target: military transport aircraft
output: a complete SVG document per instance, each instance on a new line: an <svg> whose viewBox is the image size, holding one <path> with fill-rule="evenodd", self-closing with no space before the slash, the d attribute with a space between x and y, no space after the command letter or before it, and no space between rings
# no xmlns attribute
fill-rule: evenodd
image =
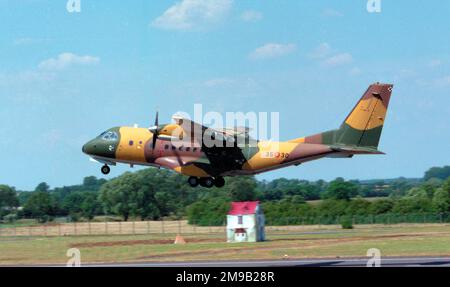
<svg viewBox="0 0 450 287"><path fill-rule="evenodd" d="M90 156L93 160L104 164L100 170L107 175L110 171L109 165L120 163L144 165L168 168L189 177L187 182L193 187L200 185L206 187L221 187L225 185L224 176L252 175L325 157L340 158L349 158L356 154L384 154L377 149L384 122L393 86L389 84L374 83L370 86L338 129L282 142L260 141L250 137L248 128L238 127L234 128L214 129L203 126L183 117L174 116L175 124L158 124L158 113L156 113L155 125L149 128L127 127L114 127L102 133L82 147L82 151ZM204 142L204 138L210 138L215 144Z"/></svg>

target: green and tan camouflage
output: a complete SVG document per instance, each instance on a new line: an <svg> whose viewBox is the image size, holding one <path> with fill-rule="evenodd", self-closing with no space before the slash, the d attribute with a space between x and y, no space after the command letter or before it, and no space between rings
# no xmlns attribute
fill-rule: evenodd
<svg viewBox="0 0 450 287"><path fill-rule="evenodd" d="M369 87L338 129L324 132L283 142L260 141L249 138L247 130L216 130L205 127L187 119L181 118L175 118L176 123L159 125L156 120L154 128L120 127L114 127L104 132L84 145L82 151L104 165L101 171L106 174L110 171L108 165L119 163L143 165L161 167L173 170L189 177L189 183L193 186L200 184L207 187L224 185L223 177L228 176L251 175L326 157L351 157L356 154L381 154L378 146L388 107L393 85L376 83ZM206 145L203 140L205 134L212 131L222 145ZM238 144L240 136L247 140L243 146ZM228 142L231 137L232 145Z"/></svg>

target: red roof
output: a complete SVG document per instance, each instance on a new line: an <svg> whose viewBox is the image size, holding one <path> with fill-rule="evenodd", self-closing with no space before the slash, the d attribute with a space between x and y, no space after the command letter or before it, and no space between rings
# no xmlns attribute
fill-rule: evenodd
<svg viewBox="0 0 450 287"><path fill-rule="evenodd" d="M231 208L228 213L228 215L240 215L255 214L256 212L256 207L258 206L259 202L260 201L246 201L244 202L232 202L231 204Z"/></svg>

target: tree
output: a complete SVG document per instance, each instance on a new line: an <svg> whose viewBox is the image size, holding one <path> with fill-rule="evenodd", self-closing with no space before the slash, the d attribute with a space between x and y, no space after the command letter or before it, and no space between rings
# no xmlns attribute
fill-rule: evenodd
<svg viewBox="0 0 450 287"><path fill-rule="evenodd" d="M101 210L99 202L97 200L97 194L94 192L86 191L78 192L73 192L64 198L63 203L63 209L71 216L72 220L77 221L80 216L84 217L87 219L93 219L94 215L100 212Z"/></svg>
<svg viewBox="0 0 450 287"><path fill-rule="evenodd" d="M440 188L435 191L432 201L433 209L437 212L441 213L450 212L450 197L449 192L442 188Z"/></svg>
<svg viewBox="0 0 450 287"><path fill-rule="evenodd" d="M49 186L46 182L41 182L35 189L35 191L41 191L45 192L49 191L50 187Z"/></svg>
<svg viewBox="0 0 450 287"><path fill-rule="evenodd" d="M438 212L450 212L450 177L448 177L446 181L442 184L442 187L436 190L434 194L432 202L433 206L434 209Z"/></svg>
<svg viewBox="0 0 450 287"><path fill-rule="evenodd" d="M101 206L97 199L96 193L88 192L84 195L84 199L80 207L82 216L90 220L94 219L94 215L98 214L101 210Z"/></svg>
<svg viewBox="0 0 450 287"><path fill-rule="evenodd" d="M331 181L325 193L324 192L324 197L325 199L350 200L350 199L358 194L358 188L354 183L347 181L346 181L342 178L336 178L335 180Z"/></svg>
<svg viewBox="0 0 450 287"><path fill-rule="evenodd" d="M393 200L389 199L381 199L373 202L368 210L369 214L375 215L387 213L391 212L392 208L393 208L394 204Z"/></svg>
<svg viewBox="0 0 450 287"><path fill-rule="evenodd" d="M424 180L427 181L432 178L437 178L442 180L446 180L449 176L450 178L450 166L445 166L443 167L433 167L426 171L424 175Z"/></svg>
<svg viewBox="0 0 450 287"><path fill-rule="evenodd" d="M141 218L148 218L157 219L161 216L175 210L171 206L177 201L172 199L175 193L180 191L174 183L170 188L167 183L171 176L165 171L161 171L153 169L148 169L133 173L127 172L122 175L107 182L101 186L98 200L102 202L106 212L123 216L126 222L130 216L138 216ZM166 176L161 176L162 173Z"/></svg>
<svg viewBox="0 0 450 287"><path fill-rule="evenodd" d="M252 201L256 199L256 189L257 185L256 181L254 177L249 177L237 177L229 180L228 185L230 196L233 201Z"/></svg>
<svg viewBox="0 0 450 287"><path fill-rule="evenodd" d="M196 202L191 205L187 207L187 211L188 223L205 226L212 225L223 225L227 213L230 207L230 203L227 199L223 198L211 198L209 199L204 199L200 201Z"/></svg>
<svg viewBox="0 0 450 287"><path fill-rule="evenodd" d="M83 185L82 185L85 190L98 190L102 184L103 184L107 181L104 179L98 179L94 176L88 176L83 179Z"/></svg>
<svg viewBox="0 0 450 287"><path fill-rule="evenodd" d="M5 212L6 213L11 209L17 207L19 204L18 198L15 189L6 185L0 185L0 216L3 216Z"/></svg>
<svg viewBox="0 0 450 287"><path fill-rule="evenodd" d="M24 215L29 216L36 218L41 222L45 222L52 218L51 217L55 215L57 208L54 198L48 192L44 191L35 191L30 196L25 204L24 209Z"/></svg>

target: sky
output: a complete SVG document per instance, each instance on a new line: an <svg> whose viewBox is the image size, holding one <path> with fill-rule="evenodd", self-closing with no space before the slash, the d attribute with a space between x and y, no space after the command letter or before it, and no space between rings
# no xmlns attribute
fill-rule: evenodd
<svg viewBox="0 0 450 287"><path fill-rule="evenodd" d="M313 180L334 178L361 179L404 177L421 177L426 168L450 164L450 1L381 0L381 11L369 13L366 0L332 1L250 1L225 0L105 1L79 0L79 13L77 5L67 8L67 0L0 0L0 149L2 153L0 167L0 184L8 184L22 190L30 190L44 180L53 187L80 183L85 176L94 175L102 178L99 164L90 161L81 151L82 144L110 127L136 124L145 127L153 125L155 113L159 109L160 122L170 122L171 116L178 111L193 112L194 104L203 104L203 111L232 112L279 112L281 141L335 128L339 126L369 84L377 81L395 84L379 148L387 154L380 156L358 156L351 159L324 159L259 175L258 179L271 179L282 177ZM113 168L107 179L129 170L130 166L120 165Z"/></svg>

